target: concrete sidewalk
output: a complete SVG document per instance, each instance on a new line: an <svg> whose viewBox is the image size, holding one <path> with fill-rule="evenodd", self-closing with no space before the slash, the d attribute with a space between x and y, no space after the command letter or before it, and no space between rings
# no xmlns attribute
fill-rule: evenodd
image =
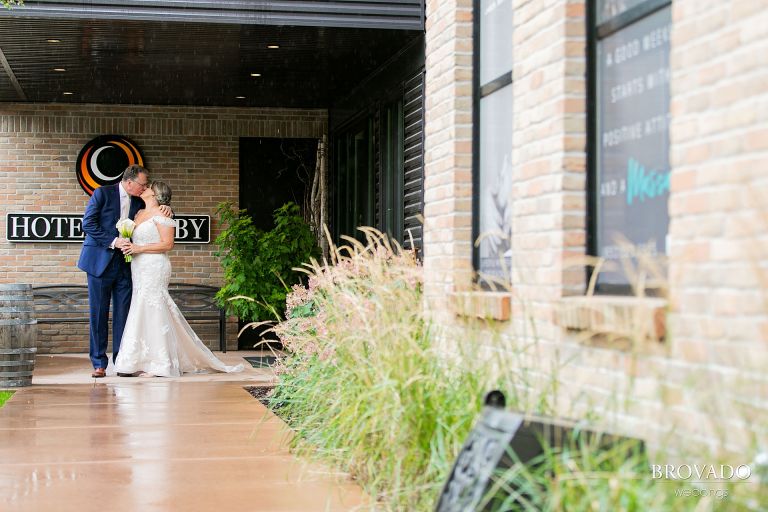
<svg viewBox="0 0 768 512"><path fill-rule="evenodd" d="M241 374L213 374L173 378L90 378L87 355L39 356L32 387L20 388L0 411L0 511L126 511L249 511L340 511L366 509L366 495L345 475L323 466L298 459L289 453L285 444L290 435L284 423L242 388L271 382L271 370L249 368ZM217 355L229 364L241 362L244 351Z"/></svg>

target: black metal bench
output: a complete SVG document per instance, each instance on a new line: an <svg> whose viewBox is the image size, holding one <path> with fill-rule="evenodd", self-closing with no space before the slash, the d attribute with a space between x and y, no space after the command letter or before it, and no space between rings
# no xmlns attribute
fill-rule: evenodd
<svg viewBox="0 0 768 512"><path fill-rule="evenodd" d="M86 285L50 285L33 287L36 319L38 324L77 323L89 323L89 315L88 292ZM188 321L199 320L214 320L218 322L220 351L226 352L226 312L216 304L214 297L219 288L205 285L182 283L170 283L169 288L169 293Z"/></svg>

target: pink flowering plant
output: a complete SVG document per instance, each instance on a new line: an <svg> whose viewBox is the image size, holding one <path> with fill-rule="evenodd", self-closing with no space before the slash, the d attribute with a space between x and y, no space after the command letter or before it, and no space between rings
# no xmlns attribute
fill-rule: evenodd
<svg viewBox="0 0 768 512"><path fill-rule="evenodd" d="M389 242L384 235L370 230L368 247L360 244L335 249L331 264L321 264L315 261L305 266L304 270L308 275L308 286L293 285L286 298L285 320L273 327L285 349L293 355L293 364L300 365L316 359L322 362L332 361L340 340L350 338L355 342L344 346L358 347L357 342L367 346L371 341L362 340L358 333L367 331L393 311L387 307L412 302L414 312L420 300L422 284L421 268L413 253ZM386 300L382 300L381 293L389 288L395 293L386 292ZM277 367L278 374L286 369Z"/></svg>

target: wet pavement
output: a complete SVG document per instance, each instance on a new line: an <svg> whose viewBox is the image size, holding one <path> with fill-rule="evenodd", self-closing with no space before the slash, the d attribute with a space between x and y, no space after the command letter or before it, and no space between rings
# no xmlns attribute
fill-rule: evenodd
<svg viewBox="0 0 768 512"><path fill-rule="evenodd" d="M226 511L335 511L360 510L367 501L363 491L345 475L323 465L307 462L290 454L285 443L291 436L284 423L247 392L243 387L269 384L273 378L271 370L247 368L244 373L199 375L176 378L89 378L90 366L85 355L39 356L32 387L20 388L0 411L0 510L5 511ZM242 362L243 351L217 355L228 364Z"/></svg>

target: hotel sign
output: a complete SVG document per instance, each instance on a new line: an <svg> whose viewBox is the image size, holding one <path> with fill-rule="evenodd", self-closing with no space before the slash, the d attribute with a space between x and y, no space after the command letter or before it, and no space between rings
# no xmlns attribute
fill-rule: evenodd
<svg viewBox="0 0 768 512"><path fill-rule="evenodd" d="M75 243L84 241L85 234L82 230L82 214L54 213L8 213L6 221L6 239L10 242L62 242ZM175 243L210 243L210 215L175 215L176 224Z"/></svg>

